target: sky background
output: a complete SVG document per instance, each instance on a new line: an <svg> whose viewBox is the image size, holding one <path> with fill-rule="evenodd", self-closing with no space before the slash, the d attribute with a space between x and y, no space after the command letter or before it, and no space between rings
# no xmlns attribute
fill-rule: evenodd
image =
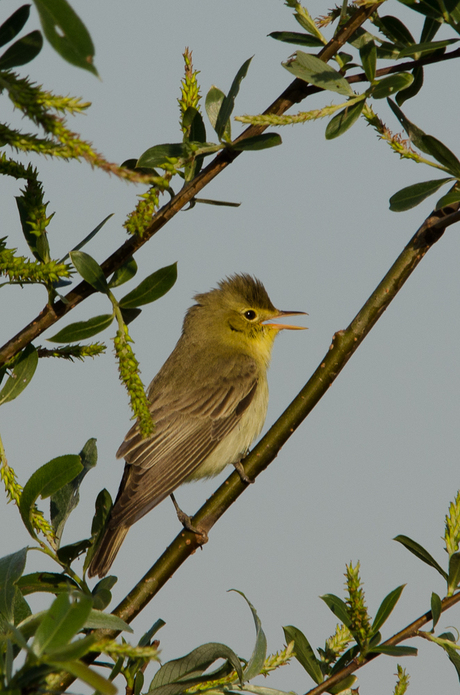
<svg viewBox="0 0 460 695"><path fill-rule="evenodd" d="M160 617L167 622L159 634L163 661L179 657L206 641L223 642L248 659L254 644L253 617L241 596L226 591L239 588L257 608L271 653L284 647L283 624L300 627L314 647L322 647L338 622L318 596L329 592L343 597L345 563L360 561L369 612L373 617L383 597L400 584L408 585L382 633L386 639L428 610L432 590L445 596L443 578L391 539L403 533L423 544L444 567L447 557L443 549L444 516L460 485L459 460L459 230L452 226L431 250L325 396L270 466L212 529L209 543L186 563L133 623L133 643ZM281 309L307 311L308 332L283 332L275 344L269 378L271 396L265 431L301 389L327 352L334 331L345 329L432 208L435 197L406 214L389 212L388 198L405 185L438 177L433 170L401 160L361 121L337 141L324 140L325 121L280 129L282 147L242 155L201 193L202 197L241 202L239 209L201 205L177 215L136 256L140 271L131 286L158 268L178 261L178 282L163 299L147 307L130 329L146 385L153 378L179 338L183 316L195 293L207 291L228 274L247 271L263 281L274 304ZM242 62L254 55L233 114L261 113L292 80L281 64L296 48L267 37L274 30L300 30L289 9L280 1L121 2L72 3L94 38L99 79L64 62L46 43L40 56L20 71L56 93L75 95L93 103L86 115L70 119L70 125L110 160L120 163L156 144L180 141L178 105L185 47L192 49L203 98L213 84L226 92ZM124 465L114 455L131 423L127 395L119 382L110 342L114 327L101 336L109 345L106 355L83 364L43 360L25 394L2 408L0 428L8 459L23 485L38 466L59 455L78 452L89 438L97 438L99 461L82 485L80 505L67 525L64 543L89 536L96 495L105 486L115 497ZM35 160L54 216L48 231L52 255L60 259L110 213L115 214L85 250L101 262L127 238L122 224L142 190L82 164ZM172 504L167 500L132 528L111 570L119 576L112 606L116 606L180 531ZM458 66L453 62L428 68L422 93L402 107L409 118L458 154ZM440 648L418 639L419 657L398 660L411 674L410 693L458 692L458 677ZM2 344L37 315L47 301L44 289L3 287L0 338ZM393 692L397 660L381 656L358 673L360 694L386 695ZM14 198L22 184L4 178L1 196L1 236L9 235L8 245L27 255ZM2 556L30 543L14 507L1 502ZM304 693L315 684L295 661L263 681L266 686ZM191 515L226 477L226 471L218 479L181 487L177 502ZM107 299L94 295L34 343L39 345L66 324L110 311ZM424 19L391 0L381 10L407 20L417 39ZM27 571L57 568L43 556L29 552ZM306 111L337 100L333 94L312 96L298 108ZM440 618L439 631L460 623L459 606ZM383 100L375 108L393 131L401 130ZM313 17L326 14L329 6L318 0L307 5ZM17 127L22 121L3 99L4 118ZM2 0L1 22L17 8L18 2ZM39 27L34 7L26 31ZM438 38L454 37L454 31L443 29ZM33 609L44 607L43 599L32 599ZM86 692L79 682L71 692Z"/></svg>

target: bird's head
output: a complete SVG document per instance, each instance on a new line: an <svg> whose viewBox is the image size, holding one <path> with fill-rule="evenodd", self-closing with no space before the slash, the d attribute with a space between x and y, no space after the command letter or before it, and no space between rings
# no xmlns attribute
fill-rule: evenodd
<svg viewBox="0 0 460 695"><path fill-rule="evenodd" d="M197 303L189 310L184 325L184 330L193 329L199 331L201 338L208 336L211 341L224 345L230 350L236 350L250 354L258 360L262 360L268 364L274 339L279 332L284 329L302 330L306 327L277 323L272 323L273 320L287 316L306 313L298 311L280 311L274 307L262 283L248 274L235 274L220 282L217 288L194 297Z"/></svg>

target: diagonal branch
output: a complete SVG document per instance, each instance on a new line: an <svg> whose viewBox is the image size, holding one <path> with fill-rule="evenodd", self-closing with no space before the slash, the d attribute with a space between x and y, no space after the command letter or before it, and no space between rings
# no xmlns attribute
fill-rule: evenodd
<svg viewBox="0 0 460 695"><path fill-rule="evenodd" d="M268 467L283 446L327 391L343 368L425 255L444 233L443 220L450 221L453 213L459 209L460 203L443 210L432 212L417 231L378 286L347 328L336 332L328 352L308 382L263 438L244 460L245 471L253 480ZM112 612L129 623L139 614L186 560L195 552L198 546L196 534L182 530L157 561L119 605ZM248 487L235 470L195 515L193 523L208 532L217 521ZM50 677L48 683L51 689L65 689L73 680L73 676L58 674ZM334 684L360 666L355 662L341 672L340 678L334 677ZM96 633L98 638L103 636L112 639L118 635L116 631ZM325 690L321 685L309 695L318 695ZM98 656L95 652L87 657L91 663ZM445 607L450 607L452 600L445 599ZM418 625L417 629L426 622L428 618Z"/></svg>
<svg viewBox="0 0 460 695"><path fill-rule="evenodd" d="M186 205L213 179L239 156L240 152L232 150L224 150L192 181L184 186L181 191L155 214L150 225L141 238L136 236L129 239L101 265L106 277L119 268L173 217ZM65 302L60 300L51 305L47 304L40 314L10 340L0 350L0 366L4 364L28 344L89 296L95 291L88 283L82 282L65 297ZM317 54L324 62L330 60L352 35L380 5L381 1L366 7L361 7L328 44ZM309 88L306 82L296 78L265 112L281 115L295 104L303 100L309 93ZM236 142L261 133L265 130L266 126L250 126L237 138Z"/></svg>

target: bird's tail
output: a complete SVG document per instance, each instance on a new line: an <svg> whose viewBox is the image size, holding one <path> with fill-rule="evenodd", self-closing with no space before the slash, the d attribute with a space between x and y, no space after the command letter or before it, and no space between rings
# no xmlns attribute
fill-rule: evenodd
<svg viewBox="0 0 460 695"><path fill-rule="evenodd" d="M110 569L123 541L129 529L129 526L119 526L115 528L108 527L105 532L92 559L88 569L88 577L93 577L95 576L104 577Z"/></svg>

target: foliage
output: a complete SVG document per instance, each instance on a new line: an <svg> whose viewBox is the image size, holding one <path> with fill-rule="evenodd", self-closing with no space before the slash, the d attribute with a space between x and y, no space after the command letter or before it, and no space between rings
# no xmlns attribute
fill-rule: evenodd
<svg viewBox="0 0 460 695"><path fill-rule="evenodd" d="M405 187L390 198L391 210L400 211L411 208L449 182L451 189L437 201L436 211L457 210L460 199L460 160L444 144L408 120L400 106L421 91L425 66L458 56L458 52L446 53L446 49L460 39L433 40L442 23L460 34L459 4L404 0L405 6L425 16L425 23L418 41L398 18L380 14L380 3L361 7L344 4L316 22L298 2L286 0L303 32L275 31L272 39L309 48L322 48L317 56L301 50L282 64L290 74L317 90L346 97L340 104L287 116L274 110L257 116L237 116L237 120L260 128L232 141L231 120L240 87L250 68L251 58L238 69L227 94L213 86L205 97L205 110L217 142L208 141L200 102L200 89L190 50L184 52L185 74L180 87L179 112L180 142L153 145L121 166L110 163L67 125L66 116L85 112L90 105L76 98L55 95L12 71L36 58L43 44L42 32L35 30L17 39L29 18L29 6L20 7L0 27L0 47L12 43L0 57L0 89L31 124L32 134L0 125L0 142L12 150L86 162L120 178L149 185L124 223L131 240L116 257L101 264L81 249L103 228L108 216L61 260L53 259L48 232L54 213L49 214L39 171L3 154L0 160L0 174L26 181L17 202L21 229L33 260L20 255L0 239L0 270L9 285L40 284L46 289L47 304L33 336L26 331L0 353L0 405L19 397L28 386L43 356L78 360L103 354L105 344L79 344L117 323L114 345L121 380L126 388L142 436L148 436L154 427L127 325L141 315L140 308L163 297L177 280L177 263L156 270L118 300L114 292L138 273L133 254L154 234L160 198L165 192L183 205L201 202L228 205L232 203L199 199L186 187L202 175L205 157L225 155L229 162L245 151L257 151L282 144L278 134L261 132L267 125L278 126L332 116L325 131L329 140L344 134L362 116L399 156L441 170L446 176ZM121 631L132 632L127 621L106 612L116 577L105 577L91 591L84 576L110 511L111 499L106 489L99 494L89 536L69 545L61 545L67 520L78 503L80 484L97 462L96 441L90 438L78 454L65 454L43 464L22 488L0 442L1 474L8 501L15 503L35 549L53 559L60 571L24 574L28 547L0 559L0 687L14 692L63 689L76 677L106 695L117 692L112 682L120 673L126 680L128 692L145 692L144 674L149 663L158 660L158 641L152 639L164 623L159 619L135 646L114 639ZM381 602L372 620L366 605L359 563L346 566L346 599L328 593L320 597L339 621L335 632L316 653L304 633L294 625L283 627L287 646L267 658L267 643L256 609L244 596L253 617L257 636L250 659L241 659L226 644L208 643L160 667L146 689L156 695L172 695L205 690L213 694L239 690L264 695L277 695L278 691L248 683L296 658L316 685L314 692L349 693L357 679L353 672L381 654L395 657L416 656L417 648L401 644L416 635L443 648L460 677L459 647L454 633L433 634L441 614L460 599L460 491L450 506L446 519L444 542L449 561L444 569L422 545L402 534L394 538L446 580L446 597L432 593L429 613L385 640L380 632L400 599L404 586L395 587ZM93 43L87 30L66 0L35 0L45 37L65 60L96 75ZM111 312L63 326L50 341L64 344L56 348L33 346L33 339L95 291L106 296ZM395 116L408 135L410 142L388 130L374 110L374 103L386 98ZM55 597L47 611L33 614L25 596L44 591ZM69 300L58 293L77 272L83 278ZM408 685L408 674L399 664L394 694L403 695ZM105 678L90 666L101 653L112 661L96 663L110 670ZM49 520L37 506L38 500L50 498ZM175 176L188 200L177 198L171 185ZM83 577L76 573L71 564L84 553ZM336 21L338 25L330 41L322 31ZM358 95L351 85L364 82L370 85ZM369 315L362 339L377 319ZM372 33L361 26L369 16L374 28ZM286 424L286 439L294 429L293 420ZM354 55L338 50L346 41ZM433 621L430 633L420 629L427 621ZM343 331L334 343L338 347L346 339ZM209 673L208 669L219 659L225 662ZM377 67L381 60L392 61L391 67ZM363 73L351 74L357 66Z"/></svg>

